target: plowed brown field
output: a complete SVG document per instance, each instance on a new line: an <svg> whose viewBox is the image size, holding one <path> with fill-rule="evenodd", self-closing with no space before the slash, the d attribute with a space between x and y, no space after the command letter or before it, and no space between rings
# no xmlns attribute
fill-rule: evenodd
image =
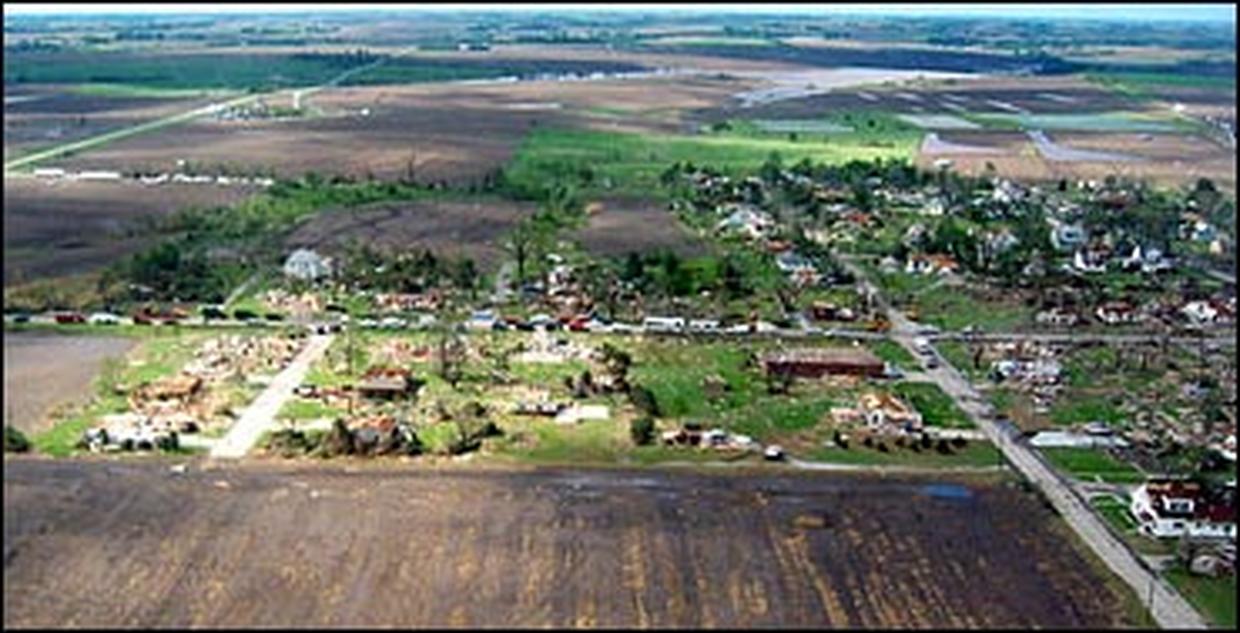
<svg viewBox="0 0 1240 633"><path fill-rule="evenodd" d="M256 463L175 474L166 461L121 462L8 459L4 471L4 625L16 626L351 626L932 627L1105 627L1123 625L1121 602L1051 525L1056 519L1036 500L1007 486L833 476L562 470L500 471L371 466L348 469Z"/></svg>

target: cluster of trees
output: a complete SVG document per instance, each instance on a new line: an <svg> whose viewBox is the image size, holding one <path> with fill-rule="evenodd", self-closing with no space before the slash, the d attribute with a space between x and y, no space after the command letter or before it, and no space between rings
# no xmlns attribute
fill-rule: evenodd
<svg viewBox="0 0 1240 633"><path fill-rule="evenodd" d="M449 285L474 297L479 287L479 272L474 260L468 257L456 257L437 255L428 249L408 252L391 252L357 240L349 243L340 257L341 263L337 270L337 279L347 287L356 289L377 290L407 293L416 293Z"/></svg>

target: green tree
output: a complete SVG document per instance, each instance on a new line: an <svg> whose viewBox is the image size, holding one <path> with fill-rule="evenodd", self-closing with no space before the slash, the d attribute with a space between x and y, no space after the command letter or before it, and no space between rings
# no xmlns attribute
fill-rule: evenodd
<svg viewBox="0 0 1240 633"><path fill-rule="evenodd" d="M638 445L648 445L652 443L654 438L655 425L653 419L647 416L643 416L632 420L630 424L630 435L634 443Z"/></svg>

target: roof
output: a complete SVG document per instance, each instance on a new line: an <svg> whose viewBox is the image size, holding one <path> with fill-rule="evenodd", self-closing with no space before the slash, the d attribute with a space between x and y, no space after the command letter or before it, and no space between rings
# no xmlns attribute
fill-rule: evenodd
<svg viewBox="0 0 1240 633"><path fill-rule="evenodd" d="M859 347L834 347L830 348L799 348L765 353L762 357L762 363L791 363L883 365L883 361L867 349Z"/></svg>
<svg viewBox="0 0 1240 633"><path fill-rule="evenodd" d="M1223 487L1204 489L1198 482L1179 480L1157 480L1148 482L1145 487L1153 505L1160 513L1164 510L1163 499L1189 499L1193 501L1193 519L1215 523L1234 523L1236 518L1235 495L1235 487Z"/></svg>

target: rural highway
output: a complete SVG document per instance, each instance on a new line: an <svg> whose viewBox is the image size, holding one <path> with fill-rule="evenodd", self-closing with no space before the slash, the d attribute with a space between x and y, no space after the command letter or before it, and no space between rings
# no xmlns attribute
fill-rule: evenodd
<svg viewBox="0 0 1240 633"><path fill-rule="evenodd" d="M5 173L10 171L52 158L59 157L71 152L76 152L116 140L188 121L276 94L281 91L245 95L225 102L213 103L188 111L69 143L26 155L5 163L4 168ZM335 86L348 77L376 66L387 59L382 58L369 64L348 70L317 86L295 90L304 97L326 88Z"/></svg>
<svg viewBox="0 0 1240 633"><path fill-rule="evenodd" d="M1153 618L1161 628L1182 629L1206 629L1208 625L1192 606L1172 587L1164 581L1111 532L1084 499L1076 493L1070 482L1060 477L1029 447L1000 426L994 419L991 407L966 378L932 347L932 353L941 361L938 368L924 372L926 376L940 386L990 439L1016 469L1039 489L1068 524L1107 566L1113 572L1126 582L1148 607ZM878 292L875 297L892 322L891 336L916 358L922 356L912 342L919 328L899 311L891 307ZM844 263L863 288L872 288L863 271L849 262Z"/></svg>
<svg viewBox="0 0 1240 633"><path fill-rule="evenodd" d="M273 427L276 416L295 388L300 385L311 365L325 353L335 336L329 335L310 336L307 344L288 366L277 375L257 398L249 405L240 418L210 452L212 458L234 459L243 457L254 445L265 431Z"/></svg>
<svg viewBox="0 0 1240 633"><path fill-rule="evenodd" d="M158 129L211 114L227 108L244 104L264 96L260 94L252 94L219 103L214 103L185 112L154 120L89 138L65 144L24 156L5 163L4 170L6 172L51 158L57 157L71 152L75 152L119 139Z"/></svg>

